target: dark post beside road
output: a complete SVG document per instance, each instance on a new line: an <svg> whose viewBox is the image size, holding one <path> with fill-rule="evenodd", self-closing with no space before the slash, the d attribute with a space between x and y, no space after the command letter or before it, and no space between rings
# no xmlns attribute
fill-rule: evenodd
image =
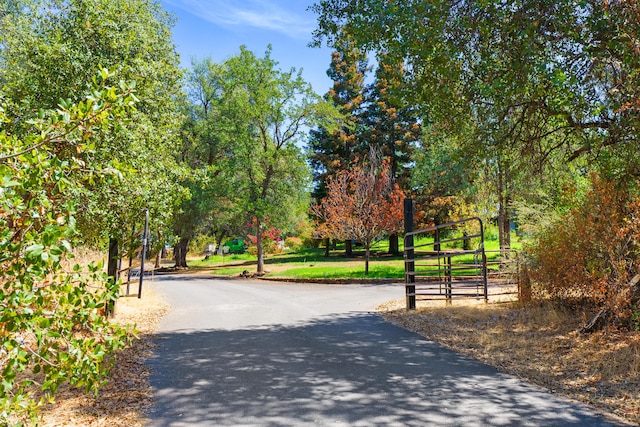
<svg viewBox="0 0 640 427"><path fill-rule="evenodd" d="M405 241L405 282L406 304L407 310L413 310L416 308L415 285L415 263L407 260L413 260L414 256L413 245L414 247L413 235L406 235L414 231L413 199L407 197L404 201L404 219Z"/></svg>

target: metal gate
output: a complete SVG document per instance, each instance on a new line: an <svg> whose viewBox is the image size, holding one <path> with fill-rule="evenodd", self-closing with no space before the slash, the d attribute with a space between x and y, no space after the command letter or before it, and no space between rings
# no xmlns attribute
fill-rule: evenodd
<svg viewBox="0 0 640 427"><path fill-rule="evenodd" d="M406 233L404 239L405 278L406 287L407 309L414 309L416 299L445 299L448 303L455 297L488 299L488 282L487 257L484 245L484 227L480 218L473 217ZM447 232L472 224L477 224L472 233L455 236Z"/></svg>

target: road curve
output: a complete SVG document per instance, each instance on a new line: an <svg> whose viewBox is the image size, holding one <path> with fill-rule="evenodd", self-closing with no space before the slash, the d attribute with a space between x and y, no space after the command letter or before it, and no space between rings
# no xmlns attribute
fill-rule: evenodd
<svg viewBox="0 0 640 427"><path fill-rule="evenodd" d="M382 302L403 296L404 288L397 285L319 285L212 279L183 276L157 277L153 286L167 297L173 308L161 324L158 334L158 348L149 360L155 402L149 416L151 426L377 426L617 426L584 406L556 396L442 347L419 336L384 321L370 310Z"/></svg>

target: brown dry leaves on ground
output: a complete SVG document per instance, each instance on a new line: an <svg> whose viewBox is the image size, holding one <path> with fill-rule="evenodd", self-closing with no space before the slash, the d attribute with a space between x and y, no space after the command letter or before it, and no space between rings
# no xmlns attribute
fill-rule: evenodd
<svg viewBox="0 0 640 427"><path fill-rule="evenodd" d="M382 314L387 320L420 334L447 347L496 367L501 370L542 386L550 390L589 404L605 413L614 414L635 425L640 424L640 332L600 332L589 335L579 334L579 330L588 315L582 313L566 312L546 306L519 308L507 303L493 304L454 301L453 305L446 307L443 302L419 302L417 312L404 311L404 300L398 300L381 306Z"/></svg>
<svg viewBox="0 0 640 427"><path fill-rule="evenodd" d="M168 305L161 296L154 292L153 287L145 284L144 293L141 299L133 297L122 298L117 302L115 321L122 324L135 324L138 334L127 349L117 354L115 365L109 378L109 382L101 389L97 398L85 394L83 389L77 389L69 387L62 387L57 394L55 403L45 408L40 425L48 427L75 426L137 427L145 425L144 415L152 403L153 395L148 379L149 373L144 361L150 356L154 346L152 336L162 317L168 309Z"/></svg>

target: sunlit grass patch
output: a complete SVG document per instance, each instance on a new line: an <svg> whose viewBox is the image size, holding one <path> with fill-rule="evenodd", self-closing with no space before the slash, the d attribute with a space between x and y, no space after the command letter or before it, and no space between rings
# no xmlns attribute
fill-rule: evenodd
<svg viewBox="0 0 640 427"><path fill-rule="evenodd" d="M344 267L333 265L320 265L292 268L279 272L270 274L270 276L301 279L318 279L357 278L393 278L402 279L404 275L403 263L395 262L390 261L383 264L370 264L369 273L366 277L364 271L364 264L352 266Z"/></svg>

